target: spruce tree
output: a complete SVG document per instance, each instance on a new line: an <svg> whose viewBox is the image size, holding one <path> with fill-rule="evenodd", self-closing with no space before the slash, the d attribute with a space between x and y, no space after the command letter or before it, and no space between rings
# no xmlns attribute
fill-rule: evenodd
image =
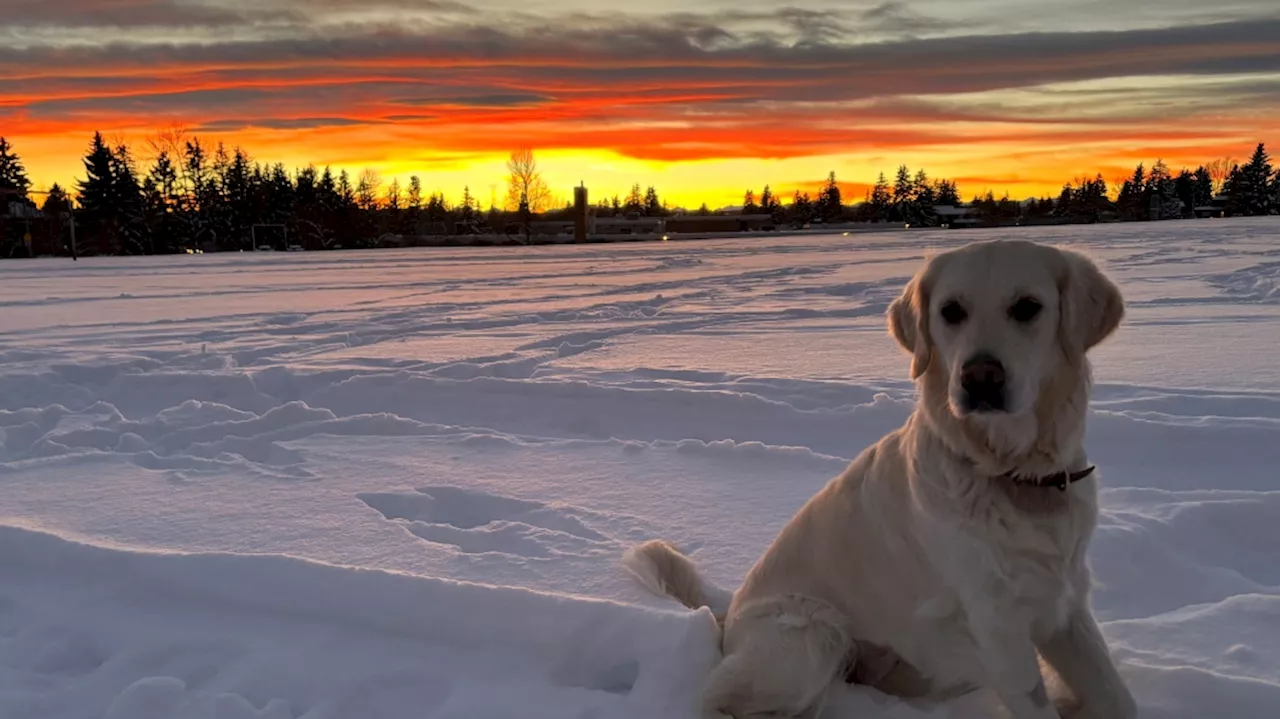
<svg viewBox="0 0 1280 719"><path fill-rule="evenodd" d="M157 155L145 179L143 188L147 220L157 253L171 253L177 251L185 238L182 236L180 214L182 210L178 171L174 165L167 149L162 149Z"/></svg>
<svg viewBox="0 0 1280 719"><path fill-rule="evenodd" d="M477 218L477 209L478 203L472 195L468 186L464 186L463 195L459 211L459 219L464 222L470 223ZM440 204L443 206L443 199Z"/></svg>
<svg viewBox="0 0 1280 719"><path fill-rule="evenodd" d="M80 233L83 238L83 244L91 254L111 254L115 252L114 203L113 195L115 162L111 151L100 132L95 132L88 154L84 157L85 179L77 181L80 205L83 209Z"/></svg>
<svg viewBox="0 0 1280 719"><path fill-rule="evenodd" d="M1193 201L1192 208L1207 206L1213 201L1214 191L1213 180L1210 171L1203 165L1196 169L1192 176L1193 192Z"/></svg>
<svg viewBox="0 0 1280 719"><path fill-rule="evenodd" d="M901 165L898 170L893 191L892 204L893 208L891 219L896 222L912 223L917 221L918 212L915 203L915 186L907 165Z"/></svg>
<svg viewBox="0 0 1280 719"><path fill-rule="evenodd" d="M881 172L871 192L869 202L871 209L871 219L877 221L885 221L890 219L893 201L884 173Z"/></svg>
<svg viewBox="0 0 1280 719"><path fill-rule="evenodd" d="M28 192L31 184L21 160L5 137L0 136L0 203L15 202L30 203Z"/></svg>
<svg viewBox="0 0 1280 719"><path fill-rule="evenodd" d="M1273 171L1265 145L1259 142L1249 162L1242 167L1234 190L1236 202L1242 213L1246 215L1265 215L1271 213L1273 198Z"/></svg>
<svg viewBox="0 0 1280 719"><path fill-rule="evenodd" d="M644 206L643 210L645 215L653 217L662 216L664 212L663 206L655 187L649 186L646 191L644 199Z"/></svg>
<svg viewBox="0 0 1280 719"><path fill-rule="evenodd" d="M826 184L820 192L815 212L825 222L832 223L839 222L843 217L843 201L840 189L836 179L836 175L833 170L829 175Z"/></svg>
<svg viewBox="0 0 1280 719"><path fill-rule="evenodd" d="M118 236L117 252L133 255L154 254L155 249L146 219L145 200L130 149L127 145L121 144L112 151L113 173L113 184L112 191Z"/></svg>
<svg viewBox="0 0 1280 719"><path fill-rule="evenodd" d="M934 191L934 203L938 205L951 206L961 205L961 201L956 183L943 179L937 182Z"/></svg>
<svg viewBox="0 0 1280 719"><path fill-rule="evenodd" d="M773 193L770 186L766 184L763 189L760 199L760 212L765 213L770 215L775 223L781 223L784 219L784 211L780 202Z"/></svg>
<svg viewBox="0 0 1280 719"><path fill-rule="evenodd" d="M741 212L744 214L756 214L761 208L756 204L754 190L748 189L745 193Z"/></svg>
<svg viewBox="0 0 1280 719"><path fill-rule="evenodd" d="M792 224L797 227L802 227L812 221L814 216L814 210L812 201L808 193L797 190L794 195L792 204L790 210Z"/></svg>

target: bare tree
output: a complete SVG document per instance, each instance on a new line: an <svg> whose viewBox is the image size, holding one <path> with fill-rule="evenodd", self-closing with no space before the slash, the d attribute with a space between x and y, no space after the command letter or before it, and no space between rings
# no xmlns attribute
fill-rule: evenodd
<svg viewBox="0 0 1280 719"><path fill-rule="evenodd" d="M1226 180L1229 176L1232 170L1238 163L1234 158L1228 157L1224 157L1213 160L1205 165L1213 184L1213 192L1216 194L1221 191Z"/></svg>
<svg viewBox="0 0 1280 719"><path fill-rule="evenodd" d="M552 199L551 193L537 164L531 148L523 148L512 152L507 163L508 173L508 190L506 200L506 208L510 211L526 211L530 213L539 213L548 210Z"/></svg>
<svg viewBox="0 0 1280 719"><path fill-rule="evenodd" d="M363 209L371 211L377 209L379 201L378 196L382 182L380 174L375 170L366 168L359 176L355 193L357 204Z"/></svg>
<svg viewBox="0 0 1280 719"><path fill-rule="evenodd" d="M174 122L146 137L147 152L142 159L151 164L163 153L174 159L181 157L187 142L191 138L191 134L185 124L178 122Z"/></svg>

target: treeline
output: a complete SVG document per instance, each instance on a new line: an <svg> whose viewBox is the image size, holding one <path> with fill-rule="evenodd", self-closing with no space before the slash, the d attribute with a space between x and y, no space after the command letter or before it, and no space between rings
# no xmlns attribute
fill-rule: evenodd
<svg viewBox="0 0 1280 719"><path fill-rule="evenodd" d="M535 217L566 218L565 203L554 201L529 149L513 152L505 206L485 210L466 187L459 202L449 202L442 193L425 194L419 177L387 185L370 169L353 178L345 171L308 167L290 171L281 164L260 164L239 147L211 146L180 132L167 132L149 140L145 167L129 144L109 142L96 132L84 157L84 178L76 183L74 205L66 188L55 185L46 193L33 193L25 168L13 147L0 136L0 257L67 251L72 217L79 250L87 254L163 254L198 248L228 251L297 245L310 249L374 246L386 234L528 234ZM1280 213L1280 174L1274 170L1264 144L1259 143L1248 163L1221 160L1173 173L1162 161L1137 167L1132 175L1111 188L1101 174L1066 184L1058 196L1021 201L992 195L974 196L964 211L980 223L1138 221L1191 217L1201 210L1238 216ZM952 219L936 208L962 205L958 185L900 165L892 184L881 174L859 203L847 203L833 171L815 195L797 190L785 204L769 185L745 192L741 213L770 215L777 227L805 227L814 223L889 222L925 227L944 225ZM596 203L596 215L667 216L674 212L653 187L635 185L625 198L616 196ZM8 212L13 205L43 210L42 224L31 219L35 213ZM42 227L47 243L32 242ZM713 214L704 203L694 214Z"/></svg>
<svg viewBox="0 0 1280 719"><path fill-rule="evenodd" d="M1058 196L1015 200L1006 195L998 200L992 192L970 198L968 209L977 221L996 224L1027 219L1068 222L1136 221L1192 218L1199 209L1232 216L1280 215L1280 171L1274 170L1264 144L1259 142L1250 160L1242 165L1226 158L1173 174L1165 163L1158 159L1149 170L1139 163L1132 176L1120 183L1114 196L1102 174L1065 184ZM901 165L891 186L882 172L861 203L844 207L834 172L814 201L807 193L797 192L790 205L782 206L766 186L758 202L754 190L746 190L742 213L771 213L777 223L798 227L814 222L892 222L928 228L945 224L949 218L937 216L937 207L962 205L956 183L943 179L931 182L923 169L912 175L908 167Z"/></svg>
<svg viewBox="0 0 1280 719"><path fill-rule="evenodd" d="M129 144L111 144L96 132L83 160L85 177L76 184L75 232L79 251L85 254L164 254L199 248L221 251L253 250L258 244L281 250L295 244L311 249L371 246L379 236L389 233L415 234L437 226L441 232L477 227L482 220L480 205L465 187L461 203L450 203L440 192L425 197L420 179L413 176L403 188L397 180L385 187L376 172L367 170L354 179L347 172L309 167L290 172L280 163L269 165L253 161L244 150L219 144L210 149L198 137L162 136L151 141L151 162L143 169ZM58 251L66 247L70 206L66 189L54 184L39 204L31 197L29 180L18 156L6 140L0 137L0 200L38 207L53 226ZM24 227L10 221L0 256L21 255Z"/></svg>
<svg viewBox="0 0 1280 719"><path fill-rule="evenodd" d="M890 185L882 172L873 187L868 190L863 201L855 205L846 205L834 171L829 174L826 182L814 198L806 191L796 190L789 205L783 205L773 193L769 185L765 186L758 200L753 189L745 191L742 214L770 214L776 224L802 227L817 222L832 224L846 221L865 222L899 222L924 226L937 225L934 207L940 205L958 205L960 201L956 183L943 179L932 181L924 170L919 170L913 175L906 165L899 167L894 185Z"/></svg>
<svg viewBox="0 0 1280 719"><path fill-rule="evenodd" d="M1156 161L1149 170L1139 163L1131 177L1123 181L1112 200L1106 181L1100 175L1065 185L1057 199L1043 198L1027 203L1027 214L1099 221L1110 219L1122 221L1138 221L1191 218L1200 207L1232 216L1254 216L1280 213L1280 172L1274 171L1264 144L1259 143L1249 161L1242 164L1223 159L1191 170L1183 168L1175 176L1163 161Z"/></svg>

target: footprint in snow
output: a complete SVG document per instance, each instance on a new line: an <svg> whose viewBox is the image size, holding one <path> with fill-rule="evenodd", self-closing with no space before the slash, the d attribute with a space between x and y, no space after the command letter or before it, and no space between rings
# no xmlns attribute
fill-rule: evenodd
<svg viewBox="0 0 1280 719"><path fill-rule="evenodd" d="M466 554L496 553L538 559L566 556L587 556L616 552L618 541L591 527L582 517L590 517L592 512L565 505L552 505L450 486L433 486L406 493L360 493L357 497L388 520L400 523L411 533L427 542L452 546Z"/></svg>

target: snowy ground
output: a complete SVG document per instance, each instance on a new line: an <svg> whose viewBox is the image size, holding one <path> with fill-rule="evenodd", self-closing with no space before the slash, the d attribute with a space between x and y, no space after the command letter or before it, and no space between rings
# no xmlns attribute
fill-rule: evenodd
<svg viewBox="0 0 1280 719"><path fill-rule="evenodd" d="M845 462L907 415L911 399L905 359L884 332L883 311L927 249L990 237L993 233L958 232L559 248L202 256L0 263L0 717L7 719L668 718L687 717L713 655L713 621L641 592L617 567L625 546L658 535L696 552L719 582L732 586L791 514ZM1220 220L1017 232L1081 246L1102 259L1129 298L1129 321L1095 356L1098 389L1088 446L1104 473L1104 516L1091 555L1101 583L1095 604L1147 718L1275 717L1280 688L1280 222ZM981 696L946 707L910 706L850 689L826 717L987 717Z"/></svg>

